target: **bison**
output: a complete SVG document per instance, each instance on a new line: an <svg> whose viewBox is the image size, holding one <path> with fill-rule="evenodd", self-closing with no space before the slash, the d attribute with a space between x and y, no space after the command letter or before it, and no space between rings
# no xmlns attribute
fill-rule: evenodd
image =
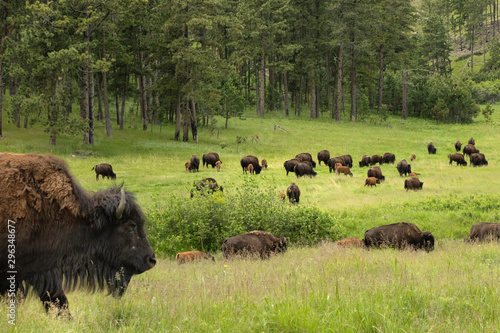
<svg viewBox="0 0 500 333"><path fill-rule="evenodd" d="M184 165L185 167L186 172L189 172L191 163L189 162L191 161L186 161Z"/></svg>
<svg viewBox="0 0 500 333"><path fill-rule="evenodd" d="M385 176L382 175L382 172L380 166L374 166L368 170L367 175L368 178L373 177L374 177L380 180L381 181L385 180Z"/></svg>
<svg viewBox="0 0 500 333"><path fill-rule="evenodd" d="M407 175L410 177L414 177L422 174L416 172L412 172Z"/></svg>
<svg viewBox="0 0 500 333"><path fill-rule="evenodd" d="M248 165L246 170L247 170L249 174L254 174L254 168L252 164L250 164Z"/></svg>
<svg viewBox="0 0 500 333"><path fill-rule="evenodd" d="M421 182L417 177L414 177L406 179L405 178L404 187L406 191L410 190L415 190L413 191L420 190L423 188L423 182Z"/></svg>
<svg viewBox="0 0 500 333"><path fill-rule="evenodd" d="M207 153L202 156L202 166L205 167L205 165L208 169L208 165L212 165L212 168L215 168L216 164L217 161L221 161L220 160L218 153ZM222 161L221 162L222 164Z"/></svg>
<svg viewBox="0 0 500 333"><path fill-rule="evenodd" d="M470 155L470 165L475 167L478 166L488 166L488 162L485 158L485 155L481 153L474 153Z"/></svg>
<svg viewBox="0 0 500 333"><path fill-rule="evenodd" d="M0 158L0 188L9 190L0 191L0 247L0 295L8 292L10 296L18 286L26 293L31 289L36 292L47 311L52 307L60 314L70 315L68 300L64 291L86 286L91 291L104 289L106 285L111 293L121 295L125 290L132 276L146 271L154 267L156 260L153 250L149 244L144 229L145 217L132 194L116 187L90 194L77 183L63 160L47 155L1 153ZM13 267L8 267L7 252L11 253L12 235L15 235L15 285L9 284L7 271L11 271Z"/></svg>
<svg viewBox="0 0 500 333"><path fill-rule="evenodd" d="M371 157L367 155L364 155L359 163L359 167L369 166L371 163Z"/></svg>
<svg viewBox="0 0 500 333"><path fill-rule="evenodd" d="M383 157L380 155L372 155L371 159L370 166L372 166L378 163L381 164L383 164Z"/></svg>
<svg viewBox="0 0 500 333"><path fill-rule="evenodd" d="M330 174L331 173L333 169L334 171L336 170L336 166L339 162L342 166L347 166L345 163L343 158L339 157L333 157L335 158L330 158L327 163L327 164L329 167Z"/></svg>
<svg viewBox="0 0 500 333"><path fill-rule="evenodd" d="M450 158L449 165L452 165L452 162L456 162L456 165L467 166L467 163L464 158L464 155L459 153L451 153L453 154L449 154L448 156L449 160Z"/></svg>
<svg viewBox="0 0 500 333"><path fill-rule="evenodd" d="M347 167L352 168L353 163L352 160L352 156L348 154L345 155L340 156L340 158L342 158L344 162L343 165L345 166L349 166Z"/></svg>
<svg viewBox="0 0 500 333"><path fill-rule="evenodd" d="M404 159L399 162L398 163L396 167L401 177L404 174L406 177L408 173L411 173L411 164L408 164L406 160Z"/></svg>
<svg viewBox="0 0 500 333"><path fill-rule="evenodd" d="M395 162L395 155L392 153L387 152L387 153L384 154L382 158L382 162L385 163L389 164L394 164Z"/></svg>
<svg viewBox="0 0 500 333"><path fill-rule="evenodd" d="M475 141L473 137L472 137L468 140L468 144L475 145Z"/></svg>
<svg viewBox="0 0 500 333"><path fill-rule="evenodd" d="M305 162L307 161L311 162L313 168L317 167L316 166L316 162L314 160L313 162L312 155L309 153L302 153L298 154L294 157L297 159L301 162Z"/></svg>
<svg viewBox="0 0 500 333"><path fill-rule="evenodd" d="M364 248L365 246L364 242L362 239L356 238L349 238L345 239L342 239L335 242L335 245L339 246L337 247L350 248Z"/></svg>
<svg viewBox="0 0 500 333"><path fill-rule="evenodd" d="M186 251L188 252L183 252L177 253L176 257L176 261L178 264L182 264L194 261L199 261L203 259L211 260L215 262L215 258L211 254L202 252L200 251Z"/></svg>
<svg viewBox="0 0 500 333"><path fill-rule="evenodd" d="M267 170L268 166L268 164L267 159L263 158L265 159L262 159L261 163L262 169Z"/></svg>
<svg viewBox="0 0 500 333"><path fill-rule="evenodd" d="M375 247L393 247L399 249L409 248L417 250L418 249L423 249L427 251L431 251L434 250L434 238L431 232L422 232L415 224L406 222L400 222L373 228L366 231L364 241L366 248Z"/></svg>
<svg viewBox="0 0 500 333"><path fill-rule="evenodd" d="M336 174L339 175L342 173L346 176L349 175L352 177L353 175L348 166L340 166L336 167Z"/></svg>
<svg viewBox="0 0 500 333"><path fill-rule="evenodd" d="M301 192L300 191L299 187L293 182L292 182L287 189L286 194L289 199L289 202L293 204L295 203L299 203L300 195Z"/></svg>
<svg viewBox="0 0 500 333"><path fill-rule="evenodd" d="M299 160L294 158L294 159L289 160L284 162L284 167L287 173L287 177L289 173L289 172L293 172L295 168L295 166L300 162Z"/></svg>
<svg viewBox="0 0 500 333"><path fill-rule="evenodd" d="M313 166L311 162L307 161L305 162L301 162L296 165L294 171L296 175L297 178L304 176L307 176L314 177L318 174L313 170Z"/></svg>
<svg viewBox="0 0 500 333"><path fill-rule="evenodd" d="M276 236L268 232L262 231L253 231L226 239L222 245L223 257L226 259L233 258L238 256L243 257L249 256L253 257L258 256L263 259L269 258L271 254L284 253L287 249L287 240L283 237Z"/></svg>
<svg viewBox="0 0 500 333"><path fill-rule="evenodd" d="M243 174L247 172L247 167L251 164L252 164L255 174L260 174L261 170L262 170L262 166L259 165L259 161L257 157L252 155L247 155L241 159L240 163L243 170Z"/></svg>
<svg viewBox="0 0 500 333"><path fill-rule="evenodd" d="M429 154L436 154L436 149L433 143L434 142L430 142L427 147L428 153Z"/></svg>
<svg viewBox="0 0 500 333"><path fill-rule="evenodd" d="M500 223L480 222L472 225L469 236L468 241L485 241L500 240Z"/></svg>
<svg viewBox="0 0 500 333"><path fill-rule="evenodd" d="M319 152L318 151L317 158L320 166L322 161L325 165L327 165L327 163L330 158L330 152L327 150L323 150Z"/></svg>
<svg viewBox="0 0 500 333"><path fill-rule="evenodd" d="M375 184L380 184L381 180L375 177L367 177L365 181L365 185L363 186L368 186L372 187L377 185Z"/></svg>
<svg viewBox="0 0 500 333"><path fill-rule="evenodd" d="M190 160L190 164L189 171L196 172L194 171L198 172L199 171L199 167L200 159L194 154L193 154Z"/></svg>
<svg viewBox="0 0 500 333"><path fill-rule="evenodd" d="M461 151L462 143L458 140L455 144L455 148L456 152L460 152Z"/></svg>
<svg viewBox="0 0 500 333"><path fill-rule="evenodd" d="M221 161L217 161L216 164L216 168L217 172L220 172L221 166Z"/></svg>
<svg viewBox="0 0 500 333"><path fill-rule="evenodd" d="M415 154L411 154L410 159L411 162L415 160L416 160L416 155Z"/></svg>
<svg viewBox="0 0 500 333"><path fill-rule="evenodd" d="M102 179L104 179L104 177L110 178L113 180L117 179L116 178L116 174L114 173L111 165L106 163L102 163L102 164L95 165L91 170L95 170L96 176L96 181L100 180L99 179L99 175L102 175Z"/></svg>
<svg viewBox="0 0 500 333"><path fill-rule="evenodd" d="M218 185L216 180L213 178L204 178L197 183L195 182L193 183L193 187L191 191L191 198L193 198L195 190L196 191L200 192L203 196L204 192L213 193L217 191L219 191L223 192L223 187Z"/></svg>
<svg viewBox="0 0 500 333"><path fill-rule="evenodd" d="M468 155L470 159L470 155L474 153L478 153L481 152L477 149L476 149L474 145L471 144L467 144L463 149L463 153L464 155Z"/></svg>

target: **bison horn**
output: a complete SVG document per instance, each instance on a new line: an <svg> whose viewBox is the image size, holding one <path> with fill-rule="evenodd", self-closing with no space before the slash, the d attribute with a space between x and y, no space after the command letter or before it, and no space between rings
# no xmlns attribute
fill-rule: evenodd
<svg viewBox="0 0 500 333"><path fill-rule="evenodd" d="M115 215L116 219L119 220L121 219L125 208L126 203L126 199L125 192L123 188L121 188L121 198L118 206L116 210Z"/></svg>

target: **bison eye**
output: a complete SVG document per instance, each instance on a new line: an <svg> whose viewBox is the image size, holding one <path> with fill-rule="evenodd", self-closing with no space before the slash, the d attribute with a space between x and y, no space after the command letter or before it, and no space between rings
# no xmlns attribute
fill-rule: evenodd
<svg viewBox="0 0 500 333"><path fill-rule="evenodd" d="M138 227L134 224L131 224L127 229L127 230L131 235L134 234L137 228Z"/></svg>

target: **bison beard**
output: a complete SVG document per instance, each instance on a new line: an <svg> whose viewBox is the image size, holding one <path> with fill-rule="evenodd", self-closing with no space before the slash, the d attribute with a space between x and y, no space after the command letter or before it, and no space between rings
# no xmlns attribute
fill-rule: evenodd
<svg viewBox="0 0 500 333"><path fill-rule="evenodd" d="M92 291L101 290L107 285L110 293L118 296L123 294L133 274L139 274L153 267L156 261L153 251L148 242L144 230L145 218L133 195L118 188L112 188L90 195L84 191L71 175L65 162L52 156L29 154L16 154L2 153L0 157L0 187L10 191L0 191L0 244L7 244L8 231L7 226L8 219L16 221L16 258L17 282L19 287L27 286L25 293L32 289L37 293L47 310L53 307L60 313L69 313L67 299L63 289L70 290L80 287L85 287ZM6 284L7 259L0 262L0 294L5 294L9 288ZM1 247L1 258L7 258L7 247Z"/></svg>

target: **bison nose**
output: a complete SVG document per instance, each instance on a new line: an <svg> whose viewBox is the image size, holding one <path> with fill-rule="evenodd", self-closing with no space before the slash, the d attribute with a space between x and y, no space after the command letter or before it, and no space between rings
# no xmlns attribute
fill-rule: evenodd
<svg viewBox="0 0 500 333"><path fill-rule="evenodd" d="M148 261L150 268L154 267L156 263L156 258L154 257L150 257L149 256Z"/></svg>

